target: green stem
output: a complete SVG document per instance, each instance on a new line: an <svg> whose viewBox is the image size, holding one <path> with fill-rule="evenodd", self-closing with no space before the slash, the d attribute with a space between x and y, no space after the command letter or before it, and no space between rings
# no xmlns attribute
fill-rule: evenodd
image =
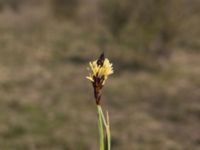
<svg viewBox="0 0 200 150"><path fill-rule="evenodd" d="M106 119L105 120L104 114L101 108L101 106L98 106L98 111L101 116L101 120L102 122L100 123L103 123L105 127L106 131L106 145L105 143L106 147L106 150L111 150L111 136L110 129L109 116L107 111Z"/></svg>
<svg viewBox="0 0 200 150"><path fill-rule="evenodd" d="M108 150L111 150L111 136L110 129L109 116L107 111L107 121L106 128L107 142L107 146Z"/></svg>
<svg viewBox="0 0 200 150"><path fill-rule="evenodd" d="M98 121L99 135L99 148L100 146L99 150L104 150L104 135L103 124L102 115L101 106L99 105L97 105L98 117Z"/></svg>

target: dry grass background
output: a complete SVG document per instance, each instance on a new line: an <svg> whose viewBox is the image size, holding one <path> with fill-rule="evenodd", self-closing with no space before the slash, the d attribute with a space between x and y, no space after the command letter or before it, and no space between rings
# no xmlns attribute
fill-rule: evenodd
<svg viewBox="0 0 200 150"><path fill-rule="evenodd" d="M187 51L187 47L183 47L174 47L171 56L167 61L162 59L157 64L157 58L147 56L143 53L134 50L128 45L122 45L118 42L114 42L110 35L94 23L96 28L83 23L56 20L49 11L49 7L45 4L40 7L32 6L24 6L22 10L16 13L9 8L0 13L0 150L92 150L97 149L98 139L96 112L95 105L93 100L92 89L89 83L86 79L88 61L97 58L102 49L99 45L104 39L98 39L99 32L105 33L108 43L103 49L108 57L114 62L115 73L109 80L104 90L103 99L103 106L110 110L113 145L113 150L200 150L200 130L199 126L200 122L200 53L197 51Z"/></svg>

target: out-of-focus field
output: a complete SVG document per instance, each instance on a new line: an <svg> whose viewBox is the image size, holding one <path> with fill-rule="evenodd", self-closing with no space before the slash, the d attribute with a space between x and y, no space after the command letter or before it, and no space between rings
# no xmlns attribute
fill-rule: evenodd
<svg viewBox="0 0 200 150"><path fill-rule="evenodd" d="M103 91L103 99L102 104L104 108L109 110L111 122L112 140L113 150L200 150L200 55L199 50L190 50L189 46L182 46L172 45L171 57L165 58L150 56L144 52L141 53L130 46L130 43L120 43L120 39L114 39L103 29L96 24L92 25L85 22L56 20L49 11L49 7L45 4L39 7L35 3L34 6L24 6L19 12L7 7L0 13L0 150L94 150L98 149L98 136L96 110L91 85L86 79L88 62L97 58L103 50L114 64L115 74L110 77ZM101 44L106 40L106 44ZM106 39L101 38L105 35Z"/></svg>

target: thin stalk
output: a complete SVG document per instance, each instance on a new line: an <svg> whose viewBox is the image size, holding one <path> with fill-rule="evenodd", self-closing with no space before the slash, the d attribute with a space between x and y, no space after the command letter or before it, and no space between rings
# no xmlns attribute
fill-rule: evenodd
<svg viewBox="0 0 200 150"><path fill-rule="evenodd" d="M103 124L102 115L101 106L99 105L97 105L98 118L98 122L99 134L99 150L104 150L104 135Z"/></svg>
<svg viewBox="0 0 200 150"><path fill-rule="evenodd" d="M108 112L107 113L107 118L106 116L107 120L106 129L107 143L107 146L108 150L111 150L111 137L110 128L110 124Z"/></svg>
<svg viewBox="0 0 200 150"><path fill-rule="evenodd" d="M106 119L105 120L104 114L100 106L99 108L101 112L101 116L106 130L106 147L107 149L105 150L111 150L111 139L110 126L109 115L107 111L106 115Z"/></svg>

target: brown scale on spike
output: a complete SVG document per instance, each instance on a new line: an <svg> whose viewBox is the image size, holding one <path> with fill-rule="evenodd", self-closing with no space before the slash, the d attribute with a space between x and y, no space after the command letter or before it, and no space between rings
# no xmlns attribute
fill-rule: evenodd
<svg viewBox="0 0 200 150"><path fill-rule="evenodd" d="M98 67L99 66L103 66L105 58L104 53L102 53L98 59L97 62Z"/></svg>

